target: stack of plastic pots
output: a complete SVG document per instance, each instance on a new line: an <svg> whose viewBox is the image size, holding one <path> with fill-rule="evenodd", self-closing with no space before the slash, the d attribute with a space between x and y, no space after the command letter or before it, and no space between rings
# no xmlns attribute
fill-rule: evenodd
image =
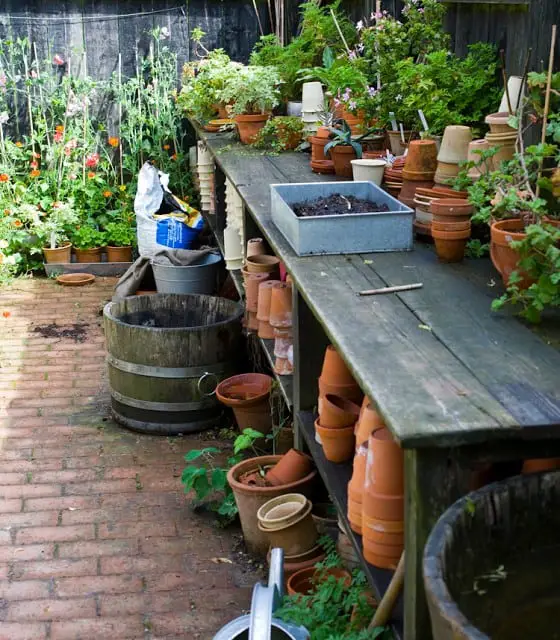
<svg viewBox="0 0 560 640"><path fill-rule="evenodd" d="M239 231L236 227L228 225L224 230L224 256L227 270L232 271L241 269L243 264L243 257L242 240Z"/></svg>
<svg viewBox="0 0 560 640"><path fill-rule="evenodd" d="M225 188L226 216L227 225L235 227L239 232L242 238L244 234L243 215L243 202L232 183L226 178Z"/></svg>
<svg viewBox="0 0 560 640"><path fill-rule="evenodd" d="M513 159L517 140L517 131L508 124L510 116L509 112L496 113L486 116L485 121L490 127L490 131L486 134L485 139L488 144L489 148L497 148L497 152L491 159L493 169L498 170L503 162Z"/></svg>
<svg viewBox="0 0 560 640"><path fill-rule="evenodd" d="M320 82L307 82L302 84L302 119L304 123L304 133L308 135L313 135L316 133L318 126L317 124L319 115L324 108L324 95L322 86Z"/></svg>
<svg viewBox="0 0 560 640"><path fill-rule="evenodd" d="M472 135L470 127L459 125L450 125L445 128L440 150L437 157L437 167L435 175L435 184L445 186L457 176L460 170L460 164L467 161L469 144L472 139Z"/></svg>
<svg viewBox="0 0 560 640"><path fill-rule="evenodd" d="M400 201L414 209L414 204L415 192L417 188L432 188L437 164L437 149L435 141L431 140L415 140L410 142L402 173L403 178L402 187L398 197Z"/></svg>
<svg viewBox="0 0 560 640"><path fill-rule="evenodd" d="M287 282L281 282L279 286L273 287L271 295L271 300L269 318L269 323L273 330L275 342L274 347L275 363L274 370L279 375L291 375L293 372L293 356L290 358L290 348L293 344L292 329L292 290L291 283Z"/></svg>
<svg viewBox="0 0 560 640"><path fill-rule="evenodd" d="M198 161L197 160L197 146L189 147L189 167L191 171L193 180L194 187L198 190L199 188L198 175L196 170Z"/></svg>
<svg viewBox="0 0 560 640"><path fill-rule="evenodd" d="M375 430L369 437L362 511L362 528L364 557L370 563L380 568L391 569L397 565L404 547L404 459L402 450L392 437L387 428L381 428Z"/></svg>
<svg viewBox="0 0 560 640"><path fill-rule="evenodd" d="M203 142L198 141L198 158L197 169L201 202L201 210L210 213L214 213L214 162L210 153Z"/></svg>

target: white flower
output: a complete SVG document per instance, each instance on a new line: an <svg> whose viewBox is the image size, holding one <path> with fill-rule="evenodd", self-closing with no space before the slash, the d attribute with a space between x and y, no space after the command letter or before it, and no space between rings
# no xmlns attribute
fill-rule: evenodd
<svg viewBox="0 0 560 640"><path fill-rule="evenodd" d="M398 94L395 99L397 100L395 101L401 101L402 99L402 95L400 94Z"/></svg>
<svg viewBox="0 0 560 640"><path fill-rule="evenodd" d="M170 37L170 31L168 27L162 27L160 31L160 39L164 40Z"/></svg>
<svg viewBox="0 0 560 640"><path fill-rule="evenodd" d="M8 112L4 111L0 113L0 125L4 125L8 123L9 119L9 115Z"/></svg>
<svg viewBox="0 0 560 640"><path fill-rule="evenodd" d="M0 249L4 249L8 248L9 244L7 240L0 240Z"/></svg>
<svg viewBox="0 0 560 640"><path fill-rule="evenodd" d="M359 31L363 29L364 28L364 24L362 20L359 20L356 24L356 29Z"/></svg>

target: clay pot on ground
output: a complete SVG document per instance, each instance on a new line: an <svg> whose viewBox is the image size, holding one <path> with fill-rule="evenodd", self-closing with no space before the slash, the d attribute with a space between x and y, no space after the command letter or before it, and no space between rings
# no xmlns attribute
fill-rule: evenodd
<svg viewBox="0 0 560 640"><path fill-rule="evenodd" d="M259 530L258 525L257 513L260 507L272 498L289 493L301 493L307 497L312 497L317 471L313 470L304 478L294 483L277 487L270 487L244 484L240 482L240 478L255 471L265 469L278 463L280 456L263 456L242 461L228 470L227 479L228 483L232 489L238 508L244 540L249 552L264 558L270 546L268 536Z"/></svg>
<svg viewBox="0 0 560 640"><path fill-rule="evenodd" d="M283 566L285 583L295 572L305 569L313 567L318 563L323 561L325 558L325 553L323 549L320 545L317 545L305 553L292 555L284 555L284 561ZM270 565L270 550L267 555L267 561Z"/></svg>
<svg viewBox="0 0 560 640"><path fill-rule="evenodd" d="M501 112L490 114L485 117L485 122L489 127L491 133L498 134L504 133L508 134L513 132L516 133L516 130L510 126L509 127L508 121L511 116L508 111Z"/></svg>
<svg viewBox="0 0 560 640"><path fill-rule="evenodd" d="M318 418L315 422L315 429L321 441L325 457L329 462L340 463L345 462L351 459L354 453L355 444L354 429L353 425L341 428L329 428L321 427Z"/></svg>
<svg viewBox="0 0 560 640"><path fill-rule="evenodd" d="M132 246L118 247L107 246L106 249L107 258L107 262L132 262Z"/></svg>
<svg viewBox="0 0 560 640"><path fill-rule="evenodd" d="M278 286L272 289L271 295L269 321L272 327L279 329L284 329L292 327L292 286L288 283L283 282Z"/></svg>
<svg viewBox="0 0 560 640"><path fill-rule="evenodd" d="M53 249L45 247L43 249L44 258L46 263L71 263L71 258L72 244L68 242L59 247Z"/></svg>
<svg viewBox="0 0 560 640"><path fill-rule="evenodd" d="M255 142L260 131L265 125L270 116L267 114L244 114L242 115L238 115L233 118L237 126L241 144L251 144Z"/></svg>
<svg viewBox="0 0 560 640"><path fill-rule="evenodd" d="M264 241L262 238L256 237L258 238L252 238L248 240L247 244L246 257L248 258L257 255L264 255L266 252Z"/></svg>
<svg viewBox="0 0 560 640"><path fill-rule="evenodd" d="M428 173L434 174L437 166L437 158L438 154L436 144L433 140L415 140L410 142L404 166L404 170L408 172L422 173L423 174Z"/></svg>
<svg viewBox="0 0 560 640"><path fill-rule="evenodd" d="M355 425L360 412L360 406L342 397L331 394L326 394L322 400L321 409L319 420L322 427L329 428L338 428L347 427L351 425Z"/></svg>
<svg viewBox="0 0 560 640"><path fill-rule="evenodd" d="M430 210L433 215L433 220L440 222L455 222L465 220L469 220L474 210L474 206L466 200L458 198L444 198L432 200L430 204Z"/></svg>
<svg viewBox="0 0 560 640"><path fill-rule="evenodd" d="M549 471L560 469L560 458L544 458L542 459L529 459L525 460L523 465L522 472L526 474Z"/></svg>
<svg viewBox="0 0 560 640"><path fill-rule="evenodd" d="M367 442L371 434L377 429L385 427L385 424L381 416L370 401L367 398L367 403L362 410L358 421L355 426L356 446L356 451L360 445Z"/></svg>
<svg viewBox="0 0 560 640"><path fill-rule="evenodd" d="M328 174L334 174L334 163L330 160L322 160L314 161L312 160L310 164L311 168L314 173L327 175Z"/></svg>
<svg viewBox="0 0 560 640"><path fill-rule="evenodd" d="M386 162L381 159L362 159L351 160L354 181L368 181L372 182L378 186L381 186L383 179Z"/></svg>
<svg viewBox="0 0 560 640"><path fill-rule="evenodd" d="M270 520L265 523L262 519L262 513L269 503L264 504L257 513L258 525L260 532L265 534L269 539L271 548L282 547L287 555L303 554L316 546L318 535L311 513L312 503L307 499L305 507L302 511L300 505L294 505L291 511L278 505L275 510L284 514L282 518L275 518L279 520L284 520L284 523L273 524ZM284 500L285 496L281 496L272 500L271 502Z"/></svg>
<svg viewBox="0 0 560 640"><path fill-rule="evenodd" d="M279 271L279 266L280 260L275 256L263 254L249 256L246 258L245 267L246 271L250 273L268 273L278 275Z"/></svg>
<svg viewBox="0 0 560 640"><path fill-rule="evenodd" d="M519 252L510 246L511 242L523 240L526 236L525 231L525 223L520 219L507 219L492 223L490 231L491 235L490 256L495 267L502 277L504 283L507 287L512 272L516 270L519 260ZM515 284L521 289L525 289L531 285L532 280L526 277L522 277L522 281Z"/></svg>
<svg viewBox="0 0 560 640"><path fill-rule="evenodd" d="M356 447L353 463L353 469L352 476L348 484L348 499L347 514L351 529L360 536L362 532L362 504L365 481L366 465L367 459L368 443L367 441Z"/></svg>
<svg viewBox="0 0 560 640"><path fill-rule="evenodd" d="M485 139L489 148L497 148L497 151L490 161L494 170L498 170L503 162L507 162L513 159L516 150L517 132L511 133L490 133L486 134Z"/></svg>
<svg viewBox="0 0 560 640"><path fill-rule="evenodd" d="M258 307L258 294L259 286L262 282L267 281L270 277L270 273L250 273L243 269L242 272L245 287L246 299L246 310L255 314L256 314Z"/></svg>
<svg viewBox="0 0 560 640"><path fill-rule="evenodd" d="M308 475L313 468L313 463L310 457L292 448L287 453L282 456L274 467L267 472L265 479L273 486L279 486L295 482Z"/></svg>
<svg viewBox="0 0 560 640"><path fill-rule="evenodd" d="M434 240L437 255L439 260L446 263L454 263L462 261L464 257L467 242L470 237L470 226L468 229L459 231L442 231L436 228L432 225L432 236Z"/></svg>
<svg viewBox="0 0 560 640"><path fill-rule="evenodd" d="M97 248L83 249L79 249L75 248L76 259L78 263L97 263L101 262L102 252L102 247L95 247Z"/></svg>
<svg viewBox="0 0 560 640"><path fill-rule="evenodd" d="M389 144L391 152L394 156L402 156L404 153L409 143L414 139L418 137L417 133L410 130L406 130L403 132L404 138L404 144L403 142L400 131L396 131L388 130L387 134L389 138Z"/></svg>
<svg viewBox="0 0 560 640"><path fill-rule="evenodd" d="M272 431L272 422L269 398L273 380L269 375L255 373L247 373L231 377L221 382L216 389L216 395L219 401L233 410L240 432L247 428L251 428L266 435Z"/></svg>
<svg viewBox="0 0 560 640"><path fill-rule="evenodd" d="M339 568L335 568L317 569L314 567L302 570L297 572L291 576L287 583L287 589L288 595L294 595L298 594L303 595L313 592L317 584L326 580L330 580L332 577L343 582L346 588L350 588L352 580L351 575L347 570Z"/></svg>
<svg viewBox="0 0 560 640"><path fill-rule="evenodd" d="M340 177L352 178L352 166L351 161L357 158L356 152L351 145L344 145L340 144L333 147L329 150L330 156L334 164L335 174Z"/></svg>
<svg viewBox="0 0 560 640"><path fill-rule="evenodd" d="M459 125L450 125L445 128L440 150L437 156L437 162L442 163L456 165L467 161L469 143L472 141L472 133L470 127Z"/></svg>
<svg viewBox="0 0 560 640"><path fill-rule="evenodd" d="M479 166L469 169L468 174L469 178L474 181L478 180L483 175L487 173L492 167L491 161L481 162L481 157L480 152L488 150L489 146L488 142L484 139L478 139L473 141L469 144L467 161L479 164Z"/></svg>
<svg viewBox="0 0 560 640"><path fill-rule="evenodd" d="M329 137L310 136L308 140L311 146L311 162L319 162L323 161L328 160L324 152L324 148L329 141Z"/></svg>

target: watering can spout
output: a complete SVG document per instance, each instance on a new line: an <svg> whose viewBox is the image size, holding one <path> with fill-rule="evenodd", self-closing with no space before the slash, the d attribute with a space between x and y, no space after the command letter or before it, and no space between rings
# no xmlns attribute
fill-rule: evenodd
<svg viewBox="0 0 560 640"><path fill-rule="evenodd" d="M272 548L271 555L269 573L269 579L268 584L269 588L275 588L278 596L278 602L274 609L274 611L281 602L284 595L284 577L283 566L284 552L282 548Z"/></svg>

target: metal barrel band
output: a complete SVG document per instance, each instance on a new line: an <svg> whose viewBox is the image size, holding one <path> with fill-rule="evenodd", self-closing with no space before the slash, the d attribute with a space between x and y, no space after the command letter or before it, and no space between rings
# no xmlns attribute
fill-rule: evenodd
<svg viewBox="0 0 560 640"><path fill-rule="evenodd" d="M171 403L150 401L133 398L124 395L112 389L111 394L115 400L122 404L144 410L164 412L181 412L202 410L207 408L211 408L215 406L215 402L209 399L208 397L196 402L177 403L169 402Z"/></svg>
<svg viewBox="0 0 560 640"><path fill-rule="evenodd" d="M114 356L109 354L106 359L109 365L123 372L149 377L168 378L184 378L204 376L206 374L212 374L217 375L226 372L228 368L228 362L223 362L211 365L172 368L174 367L163 367L133 363L119 359Z"/></svg>

